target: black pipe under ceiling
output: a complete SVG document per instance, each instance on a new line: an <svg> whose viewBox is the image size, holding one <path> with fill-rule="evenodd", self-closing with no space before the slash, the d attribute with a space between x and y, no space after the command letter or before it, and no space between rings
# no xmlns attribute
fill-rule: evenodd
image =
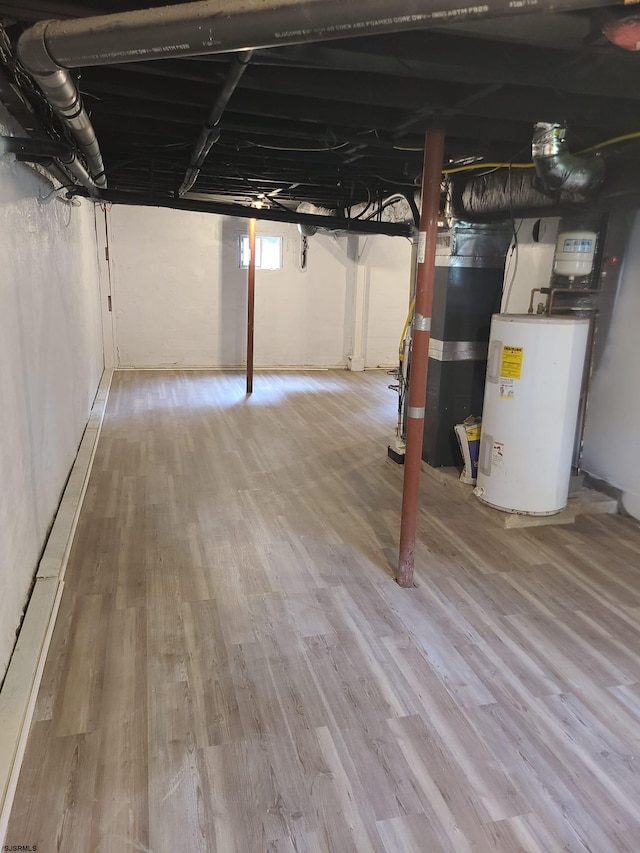
<svg viewBox="0 0 640 853"><path fill-rule="evenodd" d="M40 75L57 70L52 64L69 68L172 57L205 55L265 47L270 47L428 28L455 20L476 19L550 10L555 12L610 6L610 0L538 0L532 3L516 3L511 0L488 0L484 3L461 4L458 0L368 0L364 2L346 2L342 0L264 0L240 3L235 0L204 0L185 4L63 21L45 21L37 24L23 35L20 41L20 57L27 67Z"/></svg>
<svg viewBox="0 0 640 853"><path fill-rule="evenodd" d="M189 165L178 194L182 195L189 191L196 182L202 167L211 148L220 138L221 132L218 126L227 105L243 75L253 55L253 51L243 51L234 56L225 81L199 135L192 153Z"/></svg>
<svg viewBox="0 0 640 853"><path fill-rule="evenodd" d="M123 191L105 189L100 191L98 200L110 203L134 206L146 206L217 214L225 216L256 219L297 224L329 230L365 234L380 234L390 236L411 237L415 230L410 223L394 223L333 216L325 216L310 214L303 214L283 209L259 208L244 205L180 198L145 196Z"/></svg>
<svg viewBox="0 0 640 853"><path fill-rule="evenodd" d="M93 192L92 182L105 186L102 158L93 128L68 68L221 53L264 47L270 47L428 28L453 21L501 16L548 10L557 12L609 6L611 0L539 0L533 3L515 3L511 0L492 0L478 5L460 5L459 0L368 0L364 2L346 2L342 0L249 0L241 4L234 0L203 0L185 4L63 21L42 21L22 34L17 48L20 60L39 85L49 102L73 133L86 159L92 178L82 182Z"/></svg>

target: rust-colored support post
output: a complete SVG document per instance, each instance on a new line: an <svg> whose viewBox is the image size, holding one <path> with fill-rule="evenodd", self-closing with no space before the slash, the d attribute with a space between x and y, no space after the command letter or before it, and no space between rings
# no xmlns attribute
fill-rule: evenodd
<svg viewBox="0 0 640 853"><path fill-rule="evenodd" d="M413 586L413 579L423 439L427 376L437 237L437 222L439 211L444 149L444 129L428 130L425 140L417 277L407 415L407 429L405 457L399 556L397 582L402 587Z"/></svg>
<svg viewBox="0 0 640 853"><path fill-rule="evenodd" d="M246 393L251 394L253 390L254 352L254 327L255 293L256 247L256 220L252 217L249 221L248 235L249 237L249 249L250 257L248 269L248 293L247 316L247 356L246 379Z"/></svg>

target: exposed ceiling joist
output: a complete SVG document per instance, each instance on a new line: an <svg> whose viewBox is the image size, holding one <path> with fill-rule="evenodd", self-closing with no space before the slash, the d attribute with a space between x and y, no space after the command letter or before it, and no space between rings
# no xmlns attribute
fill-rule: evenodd
<svg viewBox="0 0 640 853"><path fill-rule="evenodd" d="M572 143L580 148L640 129L640 89L637 84L638 57L618 50L599 35L602 21L621 12L614 7L569 14L538 13L522 19L462 22L432 29L355 39L268 48L256 53L219 119L220 140L203 164L195 189L235 199L241 187L243 194L287 186L288 200L305 199L340 207L415 186L419 176L425 128L444 123L447 136L445 159L453 163L469 157L497 163L528 158L533 121L569 120ZM111 186L130 191L174 195L195 141L227 75L230 56L217 55L79 68L74 72L100 142ZM13 42L37 17L60 18L146 7L151 0L95 0L90 6L63 0L32 0L24 5L14 0L0 1L0 16L4 15ZM604 154L633 151L615 146Z"/></svg>

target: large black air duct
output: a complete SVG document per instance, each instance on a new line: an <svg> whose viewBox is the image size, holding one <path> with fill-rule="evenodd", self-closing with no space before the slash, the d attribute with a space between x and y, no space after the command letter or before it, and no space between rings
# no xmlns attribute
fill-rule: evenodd
<svg viewBox="0 0 640 853"><path fill-rule="evenodd" d="M520 170L502 169L486 175L477 176L465 181L459 180L453 182L451 197L453 215L458 220L469 222L497 222L524 216L545 216L556 215L557 201L541 190L537 184L537 177L534 170Z"/></svg>

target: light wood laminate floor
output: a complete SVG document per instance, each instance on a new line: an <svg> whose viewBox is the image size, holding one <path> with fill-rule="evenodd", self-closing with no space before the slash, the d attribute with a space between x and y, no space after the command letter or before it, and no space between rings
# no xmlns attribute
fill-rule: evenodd
<svg viewBox="0 0 640 853"><path fill-rule="evenodd" d="M6 842L37 846L39 853L178 853L350 853L390 853L582 851L640 851L640 528L629 520L610 516L580 518L573 527L501 531L476 510L471 493L424 476L415 590L402 590L392 580L390 562L396 560L402 470L386 459L386 441L393 428L395 400L385 375L332 372L256 374L254 397L245 400L243 377L229 373L137 371L116 373L95 462L66 577L66 585L37 703Z"/></svg>

